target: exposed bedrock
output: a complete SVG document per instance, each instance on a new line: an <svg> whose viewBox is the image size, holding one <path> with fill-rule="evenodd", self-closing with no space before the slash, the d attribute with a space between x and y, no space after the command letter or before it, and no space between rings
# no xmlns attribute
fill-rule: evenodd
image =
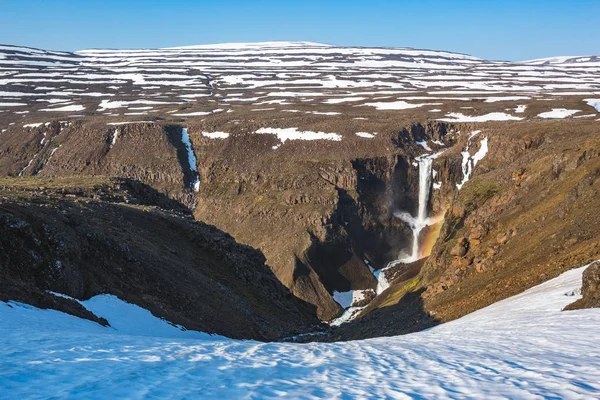
<svg viewBox="0 0 600 400"><path fill-rule="evenodd" d="M54 122L36 127L9 130L3 134L3 140L0 144L0 174L11 176L32 176L55 177L80 175L87 176L97 175L128 178L145 183L192 208L195 204L195 198L190 189L190 182L192 178L184 146L181 140L181 127L141 123L115 126L62 122Z"/></svg>
<svg viewBox="0 0 600 400"><path fill-rule="evenodd" d="M444 145L436 145L440 150L455 143L446 125L431 123L426 125L414 124L386 138L378 137L375 151L347 149L327 143L289 143L273 152L267 138L232 138L228 141L215 143L198 135L192 136L198 153L202 182L195 214L198 219L209 222L230 233L239 240L262 250L277 276L296 296L317 306L319 318L329 321L342 313L342 309L333 299L332 292L377 288L377 282L372 272L398 257L399 252L411 244L412 236L410 228L393 214L400 209L415 213L417 207L419 172L412 164L415 157L425 152L414 142L436 140ZM441 175L437 180L454 179L461 163L439 158L434 165ZM428 208L440 211L449 201L445 196L454 192L450 189L432 197ZM252 149L240 154L235 150L245 147ZM298 157L303 153L311 157Z"/></svg>
<svg viewBox="0 0 600 400"><path fill-rule="evenodd" d="M66 299L63 294L83 301L98 294L113 294L126 301L148 309L156 316L191 329L243 339L273 340L304 332L319 323L313 306L298 300L275 277L259 251L238 243L229 235L212 226L193 220L190 214L182 214L183 204L173 212L150 203L161 196L147 196L153 189L144 190L138 185L108 181L90 182L90 177L84 179L68 178L51 182L32 179L3 180L0 190L0 301L15 300L43 308L53 308L106 324L75 301Z"/></svg>

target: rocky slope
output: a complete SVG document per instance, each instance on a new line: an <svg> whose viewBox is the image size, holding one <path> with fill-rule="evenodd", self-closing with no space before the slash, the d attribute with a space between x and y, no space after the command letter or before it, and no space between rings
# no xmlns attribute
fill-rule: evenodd
<svg viewBox="0 0 600 400"><path fill-rule="evenodd" d="M56 308L88 319L99 320L76 302L65 299L63 294L83 301L99 294L113 294L126 301L148 309L155 315L186 328L238 338L272 340L305 331L318 324L313 308L295 298L273 275L260 252L238 243L230 236L214 227L193 220L184 206L138 183L82 177L76 178L48 179L15 178L0 180L0 299L21 301L45 308Z"/></svg>

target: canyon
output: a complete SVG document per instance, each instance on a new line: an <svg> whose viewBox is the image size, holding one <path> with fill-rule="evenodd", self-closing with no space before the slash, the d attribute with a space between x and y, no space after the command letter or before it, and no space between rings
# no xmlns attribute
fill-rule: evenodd
<svg viewBox="0 0 600 400"><path fill-rule="evenodd" d="M453 320L546 281L571 268L600 259L600 168L597 99L600 95L598 57L572 57L514 63L488 61L460 54L411 49L351 48L300 42L276 42L150 50L86 50L73 53L1 46L0 141L0 205L4 220L1 298L60 310L101 322L99 318L57 292L82 301L101 294L113 294L183 327L232 337L263 340L338 341L410 333ZM84 230L93 230L98 236L80 239Z"/></svg>

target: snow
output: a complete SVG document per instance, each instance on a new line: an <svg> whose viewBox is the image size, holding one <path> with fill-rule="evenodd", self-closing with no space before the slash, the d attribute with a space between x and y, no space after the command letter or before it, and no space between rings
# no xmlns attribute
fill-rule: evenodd
<svg viewBox="0 0 600 400"><path fill-rule="evenodd" d="M364 138L374 138L377 133L373 133L373 134L366 132L356 132L355 135Z"/></svg>
<svg viewBox="0 0 600 400"><path fill-rule="evenodd" d="M172 114L175 116L204 116L212 114L212 112L192 112L190 113L184 113Z"/></svg>
<svg viewBox="0 0 600 400"><path fill-rule="evenodd" d="M64 112L81 111L85 109L85 107L81 105L68 105L66 106L49 109L42 109L39 111L54 112Z"/></svg>
<svg viewBox="0 0 600 400"><path fill-rule="evenodd" d="M522 100L526 100L530 99L530 97L522 96L505 96L501 97L489 97L485 99L485 102L491 103L490 102L511 101Z"/></svg>
<svg viewBox="0 0 600 400"><path fill-rule="evenodd" d="M14 107L25 106L28 104L23 103L5 102L0 102L0 107Z"/></svg>
<svg viewBox="0 0 600 400"><path fill-rule="evenodd" d="M319 115L330 115L328 116L336 115L340 115L343 113L337 112L329 112L311 111L306 112L309 113Z"/></svg>
<svg viewBox="0 0 600 400"><path fill-rule="evenodd" d="M514 112L517 113L524 113L527 107L526 105L517 105L515 109L514 107Z"/></svg>
<svg viewBox="0 0 600 400"><path fill-rule="evenodd" d="M202 136L207 137L213 139L225 139L229 137L231 135L229 134L230 133L217 131L218 132L202 132Z"/></svg>
<svg viewBox="0 0 600 400"><path fill-rule="evenodd" d="M366 103L362 105L374 107L379 110L400 110L416 108L421 107L427 105L433 105L436 103L428 104L411 104L404 101L398 101L394 102L380 102Z"/></svg>
<svg viewBox="0 0 600 400"><path fill-rule="evenodd" d="M467 116L460 113L450 113L446 115L447 118L439 119L440 121L449 122L482 122L495 121L522 120L523 118L510 115L505 113L499 112L493 112L484 115L478 116Z"/></svg>
<svg viewBox="0 0 600 400"><path fill-rule="evenodd" d="M584 100L588 105L592 107L598 112L600 112L600 99L584 99Z"/></svg>
<svg viewBox="0 0 600 400"><path fill-rule="evenodd" d="M365 100L367 98L361 97L346 97L342 98L338 98L328 99L324 101L324 103L331 104L337 104L347 102L353 102Z"/></svg>
<svg viewBox="0 0 600 400"><path fill-rule="evenodd" d="M31 124L26 124L22 126L25 128L34 128L39 127L45 124L43 123L29 123Z"/></svg>
<svg viewBox="0 0 600 400"><path fill-rule="evenodd" d="M426 141L416 141L415 143L420 146L427 151L431 151L431 148L428 146Z"/></svg>
<svg viewBox="0 0 600 400"><path fill-rule="evenodd" d="M261 128L254 132L257 134L269 134L276 135L279 140L283 143L288 140L320 140L341 141L342 136L336 133L331 133L307 131L299 131L298 128Z"/></svg>
<svg viewBox="0 0 600 400"><path fill-rule="evenodd" d="M600 309L560 312L562 308L577 298L563 294L581 286L583 267L569 271L555 279L459 319L425 331L403 336L336 343L263 343L231 340L178 329L110 296L99 296L83 303L113 324L111 329L52 310L43 310L17 303L0 303L0 356L0 392L5 399L44 398L52 394L67 398L140 398L144 397L207 398L420 398L598 398L600 393L600 336L596 333L600 322Z"/></svg>
<svg viewBox="0 0 600 400"><path fill-rule="evenodd" d="M478 135L482 131L472 131L467 142L467 146L465 150L461 152L462 156L462 166L463 178L461 182L456 184L459 191L465 183L469 180L472 174L474 168L477 164L480 161L484 158L488 151L488 138L484 137L481 141L479 150L472 156L470 155L469 150L471 144L471 140L474 136Z"/></svg>
<svg viewBox="0 0 600 400"><path fill-rule="evenodd" d="M115 128L112 134L111 142L110 147L111 149L114 146L117 140L119 133L119 129L117 128Z"/></svg>
<svg viewBox="0 0 600 400"><path fill-rule="evenodd" d="M153 121L128 121L126 122L115 122L107 123L107 125L116 126L132 124L145 123L149 123L153 124L155 122Z"/></svg>
<svg viewBox="0 0 600 400"><path fill-rule="evenodd" d="M581 111L582 110L572 110L561 108L557 109L552 109L552 111L541 113L538 115L540 118L549 119L562 119L570 116Z"/></svg>
<svg viewBox="0 0 600 400"><path fill-rule="evenodd" d="M485 137L481 140L480 144L480 148L471 158L473 163L473 167L475 167L479 161L480 161L484 158L488 151L488 139L489 138Z"/></svg>
<svg viewBox="0 0 600 400"><path fill-rule="evenodd" d="M109 321L110 327L105 329L113 330L117 333L135 336L143 336L169 338L190 338L205 339L210 338L210 335L195 331L189 331L180 326L172 324L162 319L153 316L150 311L133 304L128 303L112 295L98 295L86 301L81 302L82 305L97 316L104 317Z"/></svg>

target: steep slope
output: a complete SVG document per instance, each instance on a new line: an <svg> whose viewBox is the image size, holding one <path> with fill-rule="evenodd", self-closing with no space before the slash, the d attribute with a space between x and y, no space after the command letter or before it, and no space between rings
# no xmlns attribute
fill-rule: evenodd
<svg viewBox="0 0 600 400"><path fill-rule="evenodd" d="M406 333L457 318L517 293L558 275L575 263L586 263L600 257L600 174L600 137L595 126L582 123L519 124L517 130L509 126L485 128L480 135L486 135L489 152L477 165L474 175L455 195L446 214L439 238L419 274L397 278L381 296L384 300L373 303L360 320L341 327L332 335L334 339L349 339ZM439 160L455 157L449 152ZM468 133L474 126L462 126Z"/></svg>
<svg viewBox="0 0 600 400"><path fill-rule="evenodd" d="M148 309L155 315L187 328L237 338L272 340L307 330L318 323L313 309L295 298L273 275L260 252L239 244L230 236L211 226L192 220L186 207L139 183L84 177L80 178L44 179L17 178L0 180L0 299L21 301L40 307L58 309L98 321L97 317L88 313L77 304L53 293L58 293L84 300L99 294L113 294L124 300Z"/></svg>

